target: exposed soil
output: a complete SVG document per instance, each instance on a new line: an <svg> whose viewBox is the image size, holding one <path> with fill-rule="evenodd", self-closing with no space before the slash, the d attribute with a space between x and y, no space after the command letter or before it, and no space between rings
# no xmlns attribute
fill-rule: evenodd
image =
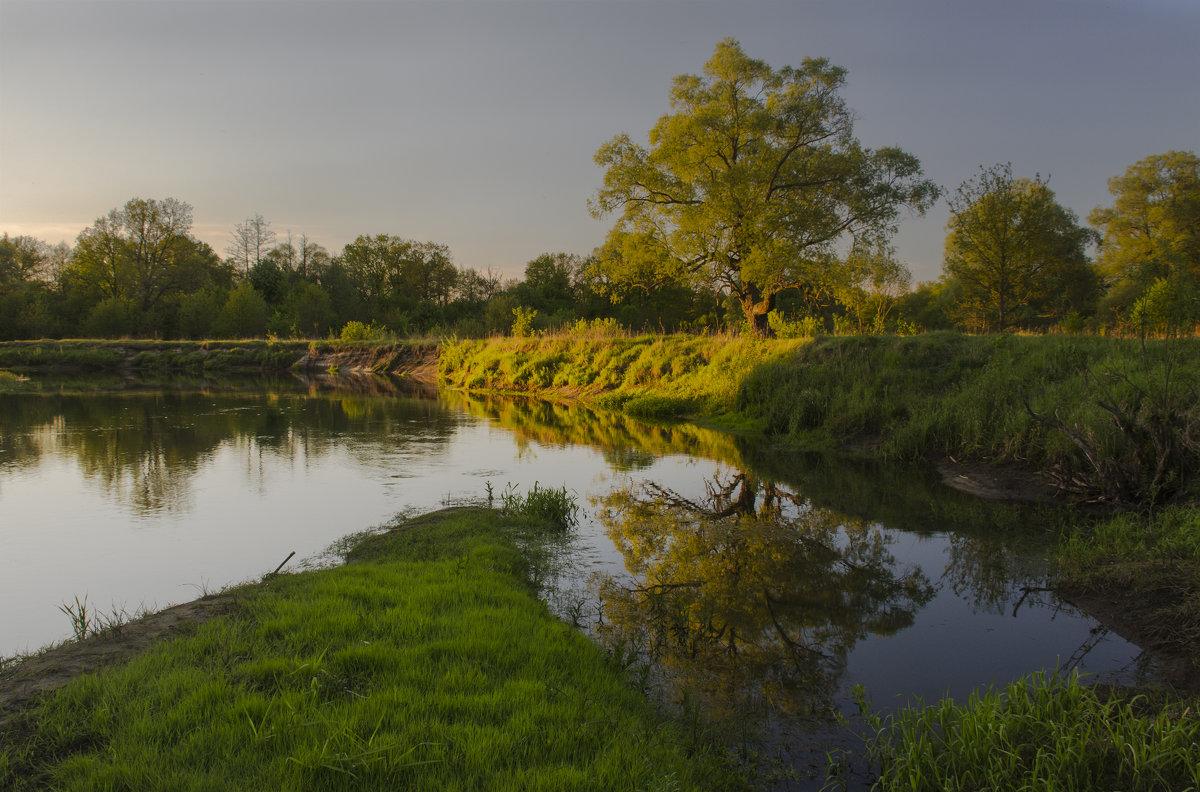
<svg viewBox="0 0 1200 792"><path fill-rule="evenodd" d="M324 347L308 351L294 366L299 369L310 371L336 370L358 373L383 373L412 378L419 381L436 382L439 351L437 345L384 344L376 345Z"/></svg>
<svg viewBox="0 0 1200 792"><path fill-rule="evenodd" d="M964 462L949 457L935 465L945 485L984 499L1029 502L1047 502L1055 499L1060 494L1055 486L1038 472L1014 465L996 465L979 462Z"/></svg>
<svg viewBox="0 0 1200 792"><path fill-rule="evenodd" d="M229 611L235 602L236 594L229 593L206 597L181 604L126 623L116 630L81 641L68 642L45 650L5 667L0 673L0 731L12 717L34 698L64 685L75 677L126 660L155 641L177 635L212 617Z"/></svg>

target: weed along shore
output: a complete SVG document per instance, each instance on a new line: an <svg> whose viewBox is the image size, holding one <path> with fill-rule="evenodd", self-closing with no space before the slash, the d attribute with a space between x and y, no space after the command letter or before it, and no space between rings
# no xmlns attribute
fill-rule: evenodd
<svg viewBox="0 0 1200 792"><path fill-rule="evenodd" d="M552 615L534 592L527 549L560 530L565 505L527 499L508 511L458 507L420 516L350 543L340 567L279 576L236 590L222 612L101 671L79 677L6 719L0 746L0 789L58 789L502 790L737 789L743 786L729 759L697 733L662 717L596 644Z"/></svg>

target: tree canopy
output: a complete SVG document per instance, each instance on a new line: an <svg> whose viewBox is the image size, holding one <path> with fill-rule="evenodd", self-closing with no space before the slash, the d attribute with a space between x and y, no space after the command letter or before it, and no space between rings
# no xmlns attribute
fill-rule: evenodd
<svg viewBox="0 0 1200 792"><path fill-rule="evenodd" d="M1017 323L1032 324L1039 314L1058 319L1067 311L1082 309L1094 296L1097 282L1086 254L1086 245L1095 238L1094 232L1079 226L1074 213L1060 205L1043 179L1014 178L1008 163L981 170L975 177L963 183L949 201L951 213L945 251L944 267L946 274L962 284L960 309L975 316L977 325L1003 331Z"/></svg>
<svg viewBox="0 0 1200 792"><path fill-rule="evenodd" d="M895 147L867 150L853 135L853 116L840 94L846 71L822 59L805 59L800 67L775 69L746 55L735 40L720 41L701 75L676 76L671 90L670 109L649 132L649 149L637 144L625 133L602 145L595 159L605 170L604 184L590 206L597 217L621 211L598 264L614 289L679 282L719 289L733 295L759 332L767 332L767 315L781 291L798 288L813 296L830 293L839 280L839 263L853 243L877 244L893 233L900 208L924 212L938 196L938 187L923 178L918 158Z"/></svg>
<svg viewBox="0 0 1200 792"><path fill-rule="evenodd" d="M1148 294L1159 280L1168 284L1157 291L1169 290L1176 297L1193 298L1200 287L1200 157L1189 151L1171 151L1147 157L1130 166L1123 175L1111 178L1107 184L1115 202L1110 207L1096 207L1088 220L1104 234L1097 262L1113 284L1109 300L1110 307L1120 310Z"/></svg>

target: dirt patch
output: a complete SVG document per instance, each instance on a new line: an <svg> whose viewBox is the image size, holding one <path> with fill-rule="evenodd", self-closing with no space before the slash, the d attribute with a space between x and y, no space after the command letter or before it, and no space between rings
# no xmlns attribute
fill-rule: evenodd
<svg viewBox="0 0 1200 792"><path fill-rule="evenodd" d="M124 661L157 641L174 636L208 619L231 610L237 597L232 592L203 598L185 603L136 619L106 634L49 648L13 664L0 673L0 730L20 710L37 696L61 687L77 676Z"/></svg>
<svg viewBox="0 0 1200 792"><path fill-rule="evenodd" d="M366 344L357 345L313 347L295 364L295 368L307 371L325 371L332 370L359 373L391 374L426 382L436 382L437 376L439 348L432 344Z"/></svg>
<svg viewBox="0 0 1200 792"><path fill-rule="evenodd" d="M1040 473L1014 465L995 465L978 462L961 462L951 457L936 464L936 468L944 483L951 487L978 497L993 500L1028 502L1046 502L1054 500L1060 494L1059 490Z"/></svg>

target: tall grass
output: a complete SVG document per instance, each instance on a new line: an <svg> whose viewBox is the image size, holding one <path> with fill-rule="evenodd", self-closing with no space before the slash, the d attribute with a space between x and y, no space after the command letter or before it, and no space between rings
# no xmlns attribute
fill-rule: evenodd
<svg viewBox="0 0 1200 792"><path fill-rule="evenodd" d="M1057 791L1122 790L1126 792L1200 789L1200 714L1181 707L1156 708L1155 714L1144 714L1144 701L1104 698L1072 676L1068 679L1036 674L999 689L972 695L964 707L949 698L936 705L906 710L893 717L873 719L876 729L868 750L880 770L876 788L886 791L1023 790Z"/></svg>
<svg viewBox="0 0 1200 792"><path fill-rule="evenodd" d="M903 459L952 456L1011 462L1051 471L1062 485L1107 500L1153 501L1171 497L1187 488L1194 478L1200 446L1200 343L1193 339L1154 343L1097 338L996 336L972 337L947 332L914 337L859 337L815 340L786 359L763 362L744 380L736 404L741 411L760 420L768 434L816 443L868 438L882 456Z"/></svg>
<svg viewBox="0 0 1200 792"><path fill-rule="evenodd" d="M439 376L443 383L457 388L582 396L594 399L600 406L617 409L642 417L663 417L688 414L716 415L732 411L743 380L758 364L783 358L804 342L793 340L766 340L753 337L712 337L681 335L628 337L577 333L563 336L532 339L503 338L446 342L441 349Z"/></svg>

